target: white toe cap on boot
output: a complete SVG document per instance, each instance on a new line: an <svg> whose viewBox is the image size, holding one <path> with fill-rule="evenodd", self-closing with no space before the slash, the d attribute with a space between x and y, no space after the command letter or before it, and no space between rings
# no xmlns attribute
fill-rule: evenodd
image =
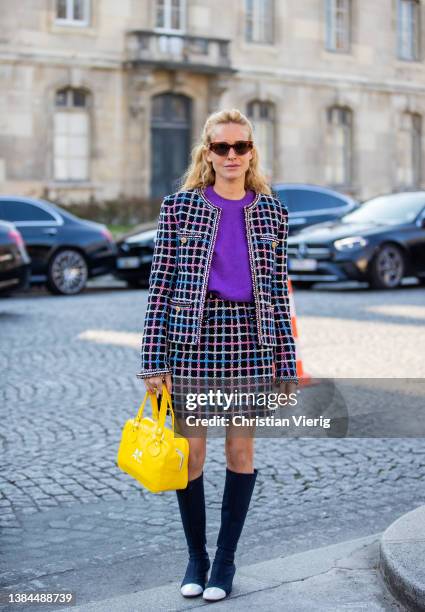
<svg viewBox="0 0 425 612"><path fill-rule="evenodd" d="M207 587L203 593L203 598L210 601L216 601L222 599L226 597L226 592L222 589L218 587Z"/></svg>
<svg viewBox="0 0 425 612"><path fill-rule="evenodd" d="M183 596L190 597L199 595L203 592L203 588L198 584L194 583L190 583L183 585L181 588L181 593Z"/></svg>

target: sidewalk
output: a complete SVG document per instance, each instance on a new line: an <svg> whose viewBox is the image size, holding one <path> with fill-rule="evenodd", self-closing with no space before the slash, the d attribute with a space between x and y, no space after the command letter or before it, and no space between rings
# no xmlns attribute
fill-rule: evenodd
<svg viewBox="0 0 425 612"><path fill-rule="evenodd" d="M214 610L243 610L250 607L268 611L309 612L313 609L317 612L378 611L402 611L406 609L395 600L386 587L379 570L381 533L370 536L286 557L282 557L238 568L231 597L223 601L211 604L198 597L191 600L183 598L179 591L179 583L174 583L155 588L85 605L73 607L74 612L103 612L108 609L117 612L147 612L188 610L210 605L214 606Z"/></svg>

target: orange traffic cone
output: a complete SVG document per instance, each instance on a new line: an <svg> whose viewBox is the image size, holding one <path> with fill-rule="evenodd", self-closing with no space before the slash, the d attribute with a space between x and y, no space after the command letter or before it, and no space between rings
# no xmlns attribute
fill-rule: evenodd
<svg viewBox="0 0 425 612"><path fill-rule="evenodd" d="M297 375L299 379L299 385L307 385L311 383L311 376L305 372L303 366L300 351L300 344L299 340L297 324L296 319L295 302L294 301L292 284L290 278L288 278L288 289L290 308L292 330L296 345L296 351L297 359L296 363L297 367Z"/></svg>

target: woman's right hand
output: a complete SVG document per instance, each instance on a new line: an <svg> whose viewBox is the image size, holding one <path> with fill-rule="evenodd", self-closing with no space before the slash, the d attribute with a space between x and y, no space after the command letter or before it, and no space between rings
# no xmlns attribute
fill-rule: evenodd
<svg viewBox="0 0 425 612"><path fill-rule="evenodd" d="M148 392L155 393L157 396L162 392L163 380L165 383L168 391L171 396L172 389L172 381L171 374L165 374L157 376L144 378L145 385Z"/></svg>

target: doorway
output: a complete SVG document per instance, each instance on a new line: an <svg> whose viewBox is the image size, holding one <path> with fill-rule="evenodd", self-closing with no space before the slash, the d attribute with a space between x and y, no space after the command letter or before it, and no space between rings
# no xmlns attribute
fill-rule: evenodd
<svg viewBox="0 0 425 612"><path fill-rule="evenodd" d="M189 163L191 135L191 119L192 111L190 98L181 94L166 93L152 97L151 132L151 197L163 197L178 190L179 182Z"/></svg>

